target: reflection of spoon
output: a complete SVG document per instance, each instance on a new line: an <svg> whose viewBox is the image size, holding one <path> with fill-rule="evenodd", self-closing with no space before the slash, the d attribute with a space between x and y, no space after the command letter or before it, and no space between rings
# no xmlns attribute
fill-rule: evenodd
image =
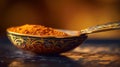
<svg viewBox="0 0 120 67"><path fill-rule="evenodd" d="M67 67L65 66L70 67L81 67L82 66L79 62L79 65L76 61L75 63L75 60L72 59L65 56L57 55L59 56L43 56L39 55L41 56L38 55L36 56L35 56L27 58L17 58L13 60L14 61L10 63L9 66L10 67Z"/></svg>
<svg viewBox="0 0 120 67"><path fill-rule="evenodd" d="M87 39L87 35L85 34L88 34L98 32L112 30L120 29L120 22L116 22L114 23L110 23L96 26L92 27L79 31L75 31L63 30L59 30L66 33L70 35L71 36L61 37L51 36L47 37L47 36L44 37L32 35L22 34L9 31L9 29L7 29L9 39L10 39L13 44L19 48L29 51L40 54L56 54L68 51L75 48L76 47L82 43Z"/></svg>

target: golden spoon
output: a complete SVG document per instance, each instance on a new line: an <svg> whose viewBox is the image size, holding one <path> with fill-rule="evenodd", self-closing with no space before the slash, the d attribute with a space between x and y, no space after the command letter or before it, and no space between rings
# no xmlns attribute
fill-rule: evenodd
<svg viewBox="0 0 120 67"><path fill-rule="evenodd" d="M85 34L88 34L100 32L112 30L116 30L120 29L120 22L112 22L114 23L109 23L101 25L94 26L80 31L77 31L63 30L60 29L58 30L66 33L70 35L68 36L63 37L55 36L43 36L45 37L33 35L22 34L10 31L8 27L7 32L8 37L13 44L17 47L21 49L29 51L34 53L41 54L57 54L65 52L73 49L78 46L86 40L88 36Z"/></svg>

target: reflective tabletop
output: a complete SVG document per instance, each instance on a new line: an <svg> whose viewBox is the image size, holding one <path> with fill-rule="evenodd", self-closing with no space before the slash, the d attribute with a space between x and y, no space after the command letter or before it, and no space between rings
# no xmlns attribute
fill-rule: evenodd
<svg viewBox="0 0 120 67"><path fill-rule="evenodd" d="M120 67L120 39L89 39L84 42L84 43L73 50L65 53L63 53L59 55L46 55L48 56L35 54L25 51L21 50L12 45L9 40L5 37L4 38L0 38L0 67Z"/></svg>

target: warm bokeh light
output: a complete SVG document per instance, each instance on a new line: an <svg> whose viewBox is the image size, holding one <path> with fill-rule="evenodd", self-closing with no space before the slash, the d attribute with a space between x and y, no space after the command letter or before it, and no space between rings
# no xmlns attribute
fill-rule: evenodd
<svg viewBox="0 0 120 67"><path fill-rule="evenodd" d="M58 28L67 29L75 30L79 30L92 26L109 22L113 21L120 20L120 11L119 7L120 1L118 0L90 0L92 1L86 0L23 0L18 1L14 0L1 0L1 5L0 9L2 10L1 13L2 14L1 17L2 17L1 19L0 30L2 35L2 32L5 32L5 30L7 27L19 25L28 24L41 24L47 26ZM93 38L120 38L119 33L120 31L109 31L111 32L98 33L98 34L91 35L88 37Z"/></svg>

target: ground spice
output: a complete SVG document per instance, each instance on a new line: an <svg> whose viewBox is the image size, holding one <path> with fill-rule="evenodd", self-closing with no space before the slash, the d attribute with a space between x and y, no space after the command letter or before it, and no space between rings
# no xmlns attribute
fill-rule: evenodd
<svg viewBox="0 0 120 67"><path fill-rule="evenodd" d="M13 27L9 29L10 31L23 34L37 35L42 36L65 36L69 35L65 33L57 30L53 28L49 27L47 27L40 25L31 25L28 24L20 26L16 27Z"/></svg>

